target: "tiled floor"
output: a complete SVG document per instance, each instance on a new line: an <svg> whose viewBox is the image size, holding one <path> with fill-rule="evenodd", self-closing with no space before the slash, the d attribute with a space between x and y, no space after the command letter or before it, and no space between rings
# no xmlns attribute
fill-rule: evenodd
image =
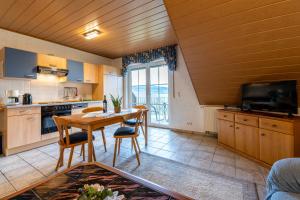
<svg viewBox="0 0 300 200"><path fill-rule="evenodd" d="M142 151L155 155L174 160L193 166L220 173L226 176L232 177L256 183L260 199L263 199L265 184L265 180L268 170L247 159L246 159L219 146L218 147L216 138L198 134L194 134L178 133L167 129L149 128L149 143L147 148L145 148L143 136L139 136L139 143ZM55 174L54 169L59 155L57 143L7 157L0 157L0 198L25 187L50 175ZM97 161L111 165L113 156L114 144L114 140L111 136L116 127L110 127L105 130L106 134L108 151L104 152L101 136L96 132L95 134L96 138L95 145ZM117 158L117 162L122 162L134 154L131 148L130 140L123 140L119 157ZM80 155L80 148L76 148L72 165L82 161ZM60 171L64 169L67 164L69 153L65 152L65 165Z"/></svg>

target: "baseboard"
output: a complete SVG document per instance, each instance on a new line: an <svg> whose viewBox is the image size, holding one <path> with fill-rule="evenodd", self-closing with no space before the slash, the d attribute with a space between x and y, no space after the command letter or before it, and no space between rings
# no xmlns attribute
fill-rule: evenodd
<svg viewBox="0 0 300 200"><path fill-rule="evenodd" d="M50 139L38 142L31 144L26 145L19 147L9 149L5 149L4 152L4 156L6 156L18 153L25 151L26 151L43 146L48 145L54 143L55 143L59 140L57 138L54 138Z"/></svg>

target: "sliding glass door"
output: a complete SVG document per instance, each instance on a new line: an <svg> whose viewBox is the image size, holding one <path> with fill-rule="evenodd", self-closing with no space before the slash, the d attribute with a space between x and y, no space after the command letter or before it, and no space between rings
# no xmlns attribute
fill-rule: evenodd
<svg viewBox="0 0 300 200"><path fill-rule="evenodd" d="M168 123L168 103L169 105L168 96L168 69L166 65L162 65L162 66L155 67L151 67L150 70L150 100L149 104L151 112L151 120L150 118L151 123L158 124L163 124L167 125Z"/></svg>
<svg viewBox="0 0 300 200"><path fill-rule="evenodd" d="M133 106L138 105L147 105L150 110L149 112L150 124L155 125L168 125L168 118L169 109L168 111L169 102L168 73L168 69L167 65L150 65L143 67L138 67L134 68L129 71L128 87L129 105Z"/></svg>
<svg viewBox="0 0 300 200"><path fill-rule="evenodd" d="M146 69L145 68L141 69L131 70L131 106L141 105L145 105L147 104L146 83Z"/></svg>

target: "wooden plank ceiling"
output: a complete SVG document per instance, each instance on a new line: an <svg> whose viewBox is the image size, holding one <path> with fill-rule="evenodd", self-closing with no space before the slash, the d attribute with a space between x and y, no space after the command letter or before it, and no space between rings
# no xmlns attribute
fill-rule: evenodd
<svg viewBox="0 0 300 200"><path fill-rule="evenodd" d="M110 58L116 58L128 54L148 49L176 43L176 38L171 25L164 5L163 0L0 0L0 27L12 31L57 43ZM100 37L91 40L87 40L83 38L82 34L88 30L96 28L103 32Z"/></svg>
<svg viewBox="0 0 300 200"><path fill-rule="evenodd" d="M253 82L283 80L289 80L296 79L300 83L300 0L164 0L165 4L184 57L196 92L200 103L213 105L234 104L240 103L240 85L244 83ZM300 88L298 85L298 94L300 94ZM300 98L298 100L300 104Z"/></svg>

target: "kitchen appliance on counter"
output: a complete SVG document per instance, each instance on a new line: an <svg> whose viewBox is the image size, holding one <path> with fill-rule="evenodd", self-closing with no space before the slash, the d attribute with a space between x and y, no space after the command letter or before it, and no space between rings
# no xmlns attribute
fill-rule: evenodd
<svg viewBox="0 0 300 200"><path fill-rule="evenodd" d="M23 96L23 104L26 105L32 104L32 95L28 93L25 93Z"/></svg>
<svg viewBox="0 0 300 200"><path fill-rule="evenodd" d="M5 104L10 105L14 105L19 104L19 90L6 90L5 93L6 100Z"/></svg>
<svg viewBox="0 0 300 200"><path fill-rule="evenodd" d="M66 104L62 105L56 105L42 106L41 109L41 133L42 135L45 134L56 132L57 130L56 124L52 118L54 115L59 116L64 116L71 115L72 109L72 105L70 104Z"/></svg>

